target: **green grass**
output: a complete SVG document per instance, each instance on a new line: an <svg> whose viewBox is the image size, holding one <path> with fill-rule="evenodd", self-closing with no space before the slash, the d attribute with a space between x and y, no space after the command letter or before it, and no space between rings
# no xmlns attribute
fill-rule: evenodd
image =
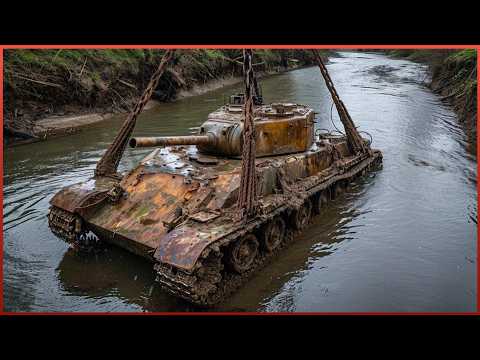
<svg viewBox="0 0 480 360"><path fill-rule="evenodd" d="M387 51L388 54L394 57L399 57L406 58L413 61L426 62L437 62L441 61L461 63L468 62L476 60L476 49L453 50L441 49L437 50L421 49L396 49L394 50Z"/></svg>
<svg viewBox="0 0 480 360"><path fill-rule="evenodd" d="M13 49L4 51L4 64L5 70L4 87L11 96L7 105L30 101L45 104L66 104L73 103L104 106L111 104L117 105L124 99L132 99L139 95L138 91L147 84L149 74L153 72L165 50L159 49ZM242 76L242 49L194 49L192 50L177 50L170 65L171 72L167 72L158 85L163 92L162 99L172 99L179 87L189 88L196 84L201 84L213 79L231 75ZM261 49L254 51L253 64L262 64L254 69L259 72L275 70L280 66L304 65L313 62L310 51ZM135 85L128 87L124 82ZM288 59L299 60L293 62Z"/></svg>
<svg viewBox="0 0 480 360"><path fill-rule="evenodd" d="M83 50L67 49L21 49L17 50L10 50L6 52L5 68L13 68L44 69L51 70L57 67L62 67L75 68L83 65L85 61L88 65L108 67L108 66L119 67L126 66L132 68L138 66L140 62L145 59L145 51L149 54L151 58L157 57L163 50L122 49L87 49ZM208 67L224 66L232 63L224 58L235 58L241 55L241 50L201 49L196 50L184 51L180 57L192 57L200 63L196 65L203 64ZM265 49L255 50L254 59L254 63L265 62L267 67L276 66L280 65L283 57L299 59L303 63L310 61L309 55L304 52L296 50L283 51L283 53L277 50Z"/></svg>
<svg viewBox="0 0 480 360"><path fill-rule="evenodd" d="M455 52L447 57L445 60L445 64L450 67L457 69L457 72L460 73L466 71L471 71L471 67L476 67L477 54L475 49L466 49L459 51Z"/></svg>
<svg viewBox="0 0 480 360"><path fill-rule="evenodd" d="M5 65L12 67L28 67L32 68L39 67L44 67L53 68L56 66L65 66L74 67L83 64L86 58L88 63L119 66L126 65L137 65L139 61L144 60L144 55L143 50L134 49L130 50L118 49L101 49L71 50L67 49L51 50L30 50L22 49L20 50L11 50L7 52Z"/></svg>
<svg viewBox="0 0 480 360"><path fill-rule="evenodd" d="M448 59L458 61L469 61L473 59L476 59L477 53L478 52L474 49L466 49L459 51L452 54L448 57Z"/></svg>

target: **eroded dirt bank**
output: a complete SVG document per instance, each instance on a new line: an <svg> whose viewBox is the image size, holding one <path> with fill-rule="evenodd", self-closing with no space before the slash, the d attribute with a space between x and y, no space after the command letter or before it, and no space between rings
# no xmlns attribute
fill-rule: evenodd
<svg viewBox="0 0 480 360"><path fill-rule="evenodd" d="M73 133L85 126L102 120L116 113L129 111L144 88L163 54L164 50L6 50L4 54L4 130L7 145L42 140L55 136ZM160 81L150 105L196 95L241 81L242 66L240 50L216 50L202 49L178 51L171 65ZM310 52L298 50L256 50L255 68L260 77L286 71L311 64L312 60Z"/></svg>
<svg viewBox="0 0 480 360"><path fill-rule="evenodd" d="M423 62L428 64L431 72L431 80L428 85L433 91L441 95L443 100L451 104L458 116L459 121L463 124L466 130L469 141L472 146L473 150L476 150L477 134L477 57L475 49L466 49L464 50L398 50L390 51L389 54L394 56L403 57L415 61Z"/></svg>

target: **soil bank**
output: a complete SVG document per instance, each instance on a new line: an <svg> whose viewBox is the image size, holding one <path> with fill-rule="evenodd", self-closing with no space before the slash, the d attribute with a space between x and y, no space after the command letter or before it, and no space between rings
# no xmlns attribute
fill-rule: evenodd
<svg viewBox="0 0 480 360"><path fill-rule="evenodd" d="M477 140L477 53L475 49L467 49L463 50L397 50L389 51L388 54L393 56L406 58L413 61L423 62L429 65L431 76L431 80L428 85L434 92L440 94L442 99L450 104L458 116L459 121L464 125L469 142L473 148L472 152L476 154Z"/></svg>
<svg viewBox="0 0 480 360"><path fill-rule="evenodd" d="M116 113L126 113L133 107L163 54L162 50L8 50L5 52L4 101L4 121L5 141L7 145L27 143L70 134L80 131L84 127L110 117ZM176 55L157 87L148 108L160 103L197 95L242 81L241 50L212 50L202 49L177 51ZM313 60L309 52L298 50L257 50L254 64L259 78L295 69L312 64Z"/></svg>

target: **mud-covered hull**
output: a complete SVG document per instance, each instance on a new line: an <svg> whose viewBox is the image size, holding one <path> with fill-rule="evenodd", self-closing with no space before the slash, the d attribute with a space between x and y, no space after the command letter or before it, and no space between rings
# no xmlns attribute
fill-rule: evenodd
<svg viewBox="0 0 480 360"><path fill-rule="evenodd" d="M341 183L350 181L381 161L381 153L375 150L359 155L352 156L343 138L336 137L313 148L307 152L257 159L258 193L260 194L256 216L245 223L235 223L236 201L240 179L240 160L217 158L198 154L193 147L186 147L156 150L120 180L108 179L97 179L65 189L52 199L51 228L58 235L59 213L68 223L69 235L62 237L72 242L83 232L92 231L102 240L114 244L154 262L159 282L167 291L196 304L212 305L224 299L268 259L289 241L299 224L292 224L292 218L307 202L312 209L320 194L327 194L329 199L334 197L335 187ZM258 255L247 271L235 271L228 260L232 246L248 233L257 238ZM286 224L281 243L267 251L262 235L275 219Z"/></svg>
<svg viewBox="0 0 480 360"><path fill-rule="evenodd" d="M371 155L359 161L354 161L348 166L344 168L345 172L332 174L328 176L312 176L297 183L291 189L292 193L286 198L280 195L271 195L261 200L261 208L270 210L265 212L248 222L230 227L225 236L211 243L201 252L193 269L187 269L169 264L161 248L157 249L154 256L157 261L154 267L157 273L157 280L166 291L175 296L201 306L212 306L226 299L272 259L295 238L295 234L303 229L294 226L291 220L296 212L307 202L315 203L324 194L328 193L329 200L333 200L336 196L337 188L343 182L349 182L380 165L383 157L379 151L373 151ZM244 272L233 271L229 268L227 259L231 246L250 233L261 239L269 225L275 218L283 218L288 225L281 243L272 251L266 251L263 247L259 252L250 268ZM187 231L177 230L177 235L183 234L187 237L193 234L192 228L196 225L191 223L186 225ZM317 208L315 215L319 215L320 209Z"/></svg>

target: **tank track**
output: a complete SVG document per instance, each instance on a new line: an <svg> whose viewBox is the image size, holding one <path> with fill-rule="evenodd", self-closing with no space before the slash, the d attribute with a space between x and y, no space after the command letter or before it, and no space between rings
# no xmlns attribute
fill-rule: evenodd
<svg viewBox="0 0 480 360"><path fill-rule="evenodd" d="M76 223L80 218L75 214L64 210L55 206L51 206L48 216L48 223L50 228L55 235L63 239L69 243L73 243L76 239L77 234L75 230Z"/></svg>
<svg viewBox="0 0 480 360"><path fill-rule="evenodd" d="M228 245L247 233L253 232L261 227L264 223L259 223L253 228L249 226L248 231L237 232L229 238L222 239L222 245L219 250L215 251L208 249L201 257L201 264L193 274L188 274L165 264L158 263L154 265L157 275L156 281L160 284L163 289L173 296L181 298L193 304L203 307L212 307L225 300L248 280L251 276L262 268L294 238L294 230L288 229L284 240L280 246L275 249L272 253L260 252L251 268L242 274L231 271L222 273L226 266L221 261Z"/></svg>
<svg viewBox="0 0 480 360"><path fill-rule="evenodd" d="M82 221L79 215L69 212L55 206L51 206L49 214L48 213L49 226L53 233L58 237L64 240L74 249L79 253L88 254L88 253L102 251L104 243L99 239L95 233L89 235L88 230L82 226Z"/></svg>
<svg viewBox="0 0 480 360"><path fill-rule="evenodd" d="M255 273L265 266L280 251L289 244L299 231L287 227L284 241L271 253L261 251L250 269L241 274L233 271L226 271L225 266L222 261L223 256L227 253L227 246L248 233L256 233L271 220L277 216L289 215L292 210L285 205L246 225L240 230L233 233L213 244L203 252L194 271L190 274L175 268L167 264L157 263L153 266L157 274L157 281L165 291L175 296L202 307L211 307L223 301L239 288ZM314 178L311 184L306 186L310 188L304 192L304 201L342 180L348 180L356 176L365 174L365 170L377 163L381 163L381 154L353 163L348 171L316 184Z"/></svg>

